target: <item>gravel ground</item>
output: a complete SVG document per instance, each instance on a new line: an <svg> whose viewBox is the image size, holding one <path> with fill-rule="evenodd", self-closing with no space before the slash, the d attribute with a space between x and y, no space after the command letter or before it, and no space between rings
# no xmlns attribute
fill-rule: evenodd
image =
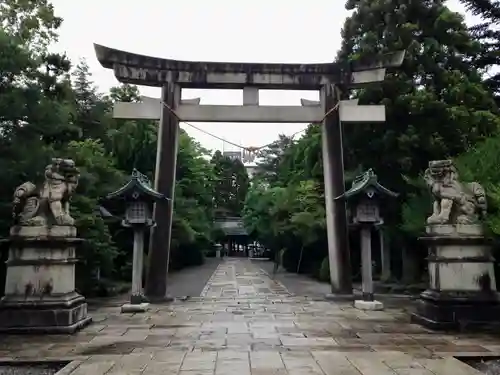
<svg viewBox="0 0 500 375"><path fill-rule="evenodd" d="M53 375L57 373L63 366L47 365L29 365L11 366L13 365L4 366L0 365L0 375Z"/></svg>
<svg viewBox="0 0 500 375"><path fill-rule="evenodd" d="M486 360L468 361L463 361L466 363L470 366L486 374L487 375L500 375L500 359L494 359L490 360Z"/></svg>

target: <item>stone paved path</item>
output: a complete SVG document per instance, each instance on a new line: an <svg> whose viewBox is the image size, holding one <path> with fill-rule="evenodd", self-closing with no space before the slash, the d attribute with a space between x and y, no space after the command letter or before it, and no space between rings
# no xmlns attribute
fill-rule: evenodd
<svg viewBox="0 0 500 375"><path fill-rule="evenodd" d="M0 336L0 356L12 360L58 360L65 359L73 361L60 373L94 375L111 374L244 375L349 375L372 374L424 375L441 374L466 375L480 373L459 361L452 356L500 356L500 339L483 335L445 335L431 332L410 323L407 314L400 310L389 308L382 312L364 312L356 310L348 303L340 304L291 295L283 286L272 281L267 274L249 261L228 259L219 265L204 289L202 296L166 305L154 305L148 313L131 315L119 314L119 307L104 307L91 312L95 323L76 335L35 337L19 336Z"/></svg>
<svg viewBox="0 0 500 375"><path fill-rule="evenodd" d="M206 285L201 295L203 297L217 298L234 297L246 297L250 298L261 297L290 296L290 294L282 284L275 282L269 278L267 273L247 260L230 260L216 270Z"/></svg>

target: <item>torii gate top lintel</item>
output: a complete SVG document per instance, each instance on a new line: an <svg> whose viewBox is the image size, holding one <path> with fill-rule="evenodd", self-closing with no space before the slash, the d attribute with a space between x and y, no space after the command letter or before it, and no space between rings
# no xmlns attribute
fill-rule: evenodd
<svg viewBox="0 0 500 375"><path fill-rule="evenodd" d="M341 70L338 64L334 63L306 64L251 63L211 62L200 62L175 60L142 55L94 44L97 59L104 68L113 69L116 77L120 82L152 86L162 86L168 82L175 82L185 88L239 88L251 86L272 89L319 89L321 85L328 81L339 82L341 78Z"/></svg>
<svg viewBox="0 0 500 375"><path fill-rule="evenodd" d="M113 69L116 77L120 82L151 86L162 86L169 82L174 82L185 88L228 89L241 89L248 86L270 89L318 90L323 85L329 83L352 83L352 78L350 73L359 71L376 70L389 67L402 58L401 52L393 53L367 65L356 63L344 69L337 63L299 64L253 63L207 62L182 61L142 55L94 44L97 59L104 68Z"/></svg>

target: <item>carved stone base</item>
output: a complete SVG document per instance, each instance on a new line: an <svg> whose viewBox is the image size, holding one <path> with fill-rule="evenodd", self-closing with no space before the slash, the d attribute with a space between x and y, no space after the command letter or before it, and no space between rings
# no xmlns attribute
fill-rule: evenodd
<svg viewBox="0 0 500 375"><path fill-rule="evenodd" d="M360 300L355 300L354 302L354 306L356 309L368 311L380 311L384 309L384 306L382 302L375 300L370 301Z"/></svg>
<svg viewBox="0 0 500 375"><path fill-rule="evenodd" d="M66 238L76 238L77 234L76 227L72 226L53 226L49 227L45 226L13 226L10 230L11 239L37 239L42 240Z"/></svg>
<svg viewBox="0 0 500 375"><path fill-rule="evenodd" d="M129 303L131 304L126 304L122 305L121 310L122 313L140 313L147 312L149 308L149 303L145 303L133 304Z"/></svg>
<svg viewBox="0 0 500 375"><path fill-rule="evenodd" d="M429 251L428 261L429 281L429 289L422 293L418 302L417 311L412 317L413 321L432 329L461 329L468 327L473 327L497 325L500 321L500 304L498 295L496 291L496 284L493 266L493 258L490 253L490 246L484 237L481 225L434 225L427 227L427 236L420 238L428 245Z"/></svg>
<svg viewBox="0 0 500 375"><path fill-rule="evenodd" d="M84 297L75 292L64 295L53 295L41 300L36 298L24 298L17 296L4 296L0 302L0 332L14 334L70 334L90 324L92 320L87 314L87 304Z"/></svg>
<svg viewBox="0 0 500 375"><path fill-rule="evenodd" d="M411 318L412 322L423 325L424 327L435 330L451 330L484 329L500 328L500 299L497 293L486 294L476 293L442 293L428 290L422 293L417 305L416 312L412 314Z"/></svg>
<svg viewBox="0 0 500 375"><path fill-rule="evenodd" d="M491 255L490 245L483 235L481 225L437 225L427 227L427 235L419 239L427 244L429 250L428 261L428 270L431 290L441 291L486 292L496 290L496 284L493 263L494 259Z"/></svg>
<svg viewBox="0 0 500 375"><path fill-rule="evenodd" d="M0 331L14 333L71 333L88 324L92 320L87 315L87 305L84 297L75 292L75 277L76 247L82 240L76 237L76 228L69 226L38 227L32 226L16 226L11 228L10 245L5 288L5 295L0 302Z"/></svg>

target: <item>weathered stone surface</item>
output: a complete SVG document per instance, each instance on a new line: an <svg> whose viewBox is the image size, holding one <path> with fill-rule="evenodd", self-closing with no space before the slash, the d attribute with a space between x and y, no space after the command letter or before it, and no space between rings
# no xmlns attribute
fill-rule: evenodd
<svg viewBox="0 0 500 375"><path fill-rule="evenodd" d="M90 323L91 319L87 315L87 305L84 298L75 291L75 243L80 240L67 236L73 234L74 227L52 227L49 232L47 227L25 226L20 229L28 237L18 237L12 242L7 263L7 274L5 286L5 295L0 302L0 332L37 333L70 333ZM59 233L60 236L45 236L49 233ZM40 228L38 239L35 231Z"/></svg>
<svg viewBox="0 0 500 375"><path fill-rule="evenodd" d="M72 226L26 226L20 225L18 226L13 226L10 230L11 236L20 237L24 239L41 240L47 240L59 238L71 238L76 237L77 234L76 227Z"/></svg>
<svg viewBox="0 0 500 375"><path fill-rule="evenodd" d="M128 303L123 305L121 309L122 313L138 313L145 312L147 311L149 307L149 303L144 303L132 304Z"/></svg>
<svg viewBox="0 0 500 375"><path fill-rule="evenodd" d="M374 300L374 301L355 300L354 303L354 307L361 310L378 311L383 310L384 307L382 302Z"/></svg>
<svg viewBox="0 0 500 375"><path fill-rule="evenodd" d="M446 224L436 224L434 225L430 225L426 227L426 232L428 236L435 236L456 238L473 237L483 237L484 233L482 225L478 224L458 224L454 225Z"/></svg>

